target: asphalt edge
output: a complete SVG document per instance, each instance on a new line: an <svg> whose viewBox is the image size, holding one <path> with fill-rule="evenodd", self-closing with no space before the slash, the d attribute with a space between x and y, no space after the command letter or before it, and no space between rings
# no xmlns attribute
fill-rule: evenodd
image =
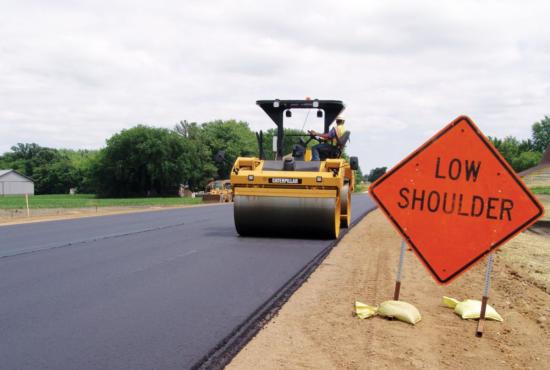
<svg viewBox="0 0 550 370"><path fill-rule="evenodd" d="M376 207L363 213L351 224L349 228L342 229L339 238L333 241L309 262L273 295L255 311L240 325L220 342L206 355L194 364L191 369L195 370L212 369L223 369L273 317L275 317L279 310L302 285L324 260L332 250L352 228L366 217L371 212L379 208Z"/></svg>

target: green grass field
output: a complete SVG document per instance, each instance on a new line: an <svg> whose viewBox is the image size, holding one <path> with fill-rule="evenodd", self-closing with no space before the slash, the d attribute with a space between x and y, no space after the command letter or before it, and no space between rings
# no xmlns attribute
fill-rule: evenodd
<svg viewBox="0 0 550 370"><path fill-rule="evenodd" d="M31 209L42 208L72 208L95 207L139 206L161 206L182 205L197 204L202 203L202 198L161 197L141 198L97 198L91 194L82 194L74 195L62 194L60 195L39 195L29 196L29 206ZM26 208L25 196L0 196L0 209L19 209Z"/></svg>
<svg viewBox="0 0 550 370"><path fill-rule="evenodd" d="M550 194L550 187L534 187L530 189L532 190L534 194Z"/></svg>

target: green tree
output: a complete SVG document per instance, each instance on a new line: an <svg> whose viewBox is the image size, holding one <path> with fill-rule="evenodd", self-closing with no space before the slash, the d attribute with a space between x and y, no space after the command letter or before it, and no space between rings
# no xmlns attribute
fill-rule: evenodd
<svg viewBox="0 0 550 370"><path fill-rule="evenodd" d="M56 149L42 147L35 143L27 144L19 143L11 148L11 152L5 153L0 159L1 167L14 169L32 178L35 184L35 193L42 194L67 193L70 187L78 186L79 180L79 176L74 166L69 159L68 156Z"/></svg>
<svg viewBox="0 0 550 370"><path fill-rule="evenodd" d="M77 187L80 180L79 174L76 168L71 163L67 157L61 156L54 161L48 164L37 167L34 171L33 178L35 182L35 189L37 194L64 194L68 193L70 188Z"/></svg>
<svg viewBox="0 0 550 370"><path fill-rule="evenodd" d="M537 152L528 151L520 153L517 157L513 158L511 164L513 168L516 172L520 172L532 167L536 166L540 161L543 153Z"/></svg>
<svg viewBox="0 0 550 370"><path fill-rule="evenodd" d="M11 152L5 153L3 157L3 161L8 166L30 177L33 177L35 169L43 165L54 161L58 155L57 151L54 149L42 147L35 143L19 143L16 145L11 147Z"/></svg>
<svg viewBox="0 0 550 370"><path fill-rule="evenodd" d="M532 125L532 133L533 149L540 152L544 152L550 144L550 117L546 116L539 122L537 122Z"/></svg>
<svg viewBox="0 0 550 370"><path fill-rule="evenodd" d="M363 180L364 176L360 167L358 167L358 168L355 172L355 185L356 185L360 184Z"/></svg>
<svg viewBox="0 0 550 370"><path fill-rule="evenodd" d="M94 178L94 170L96 167L99 157L99 151L98 151L91 155L83 161L76 167L80 180L77 186L78 193L90 194L94 194L98 193L97 183Z"/></svg>
<svg viewBox="0 0 550 370"><path fill-rule="evenodd" d="M495 147L511 166L513 162L513 159L519 156L520 152L520 144L519 140L512 136L508 136L503 139L499 139L488 137L492 140Z"/></svg>
<svg viewBox="0 0 550 370"><path fill-rule="evenodd" d="M516 172L520 172L538 164L543 153L534 150L535 146L533 141L529 140L522 140L521 142L516 138L512 136L508 136L503 139L493 138L495 137L488 137L499 152L512 167Z"/></svg>
<svg viewBox="0 0 550 370"><path fill-rule="evenodd" d="M247 123L242 121L230 120L225 121L219 120L203 123L201 126L200 142L210 150L212 160L214 155L222 149L225 153L226 163L215 163L217 170L218 178L228 178L232 166L237 157L242 156L256 156L258 152L256 135L250 129Z"/></svg>
<svg viewBox="0 0 550 370"><path fill-rule="evenodd" d="M494 137L489 137L494 146L512 167L516 172L520 172L536 165L539 163L543 152L550 144L550 117L546 116L541 121L533 124L532 129L531 139L524 140L520 141L513 136L509 136L502 139Z"/></svg>
<svg viewBox="0 0 550 370"><path fill-rule="evenodd" d="M184 121L180 121L174 128L174 131L184 138L187 138L192 139L197 138L200 132L200 128L196 122L189 122L186 120L182 120Z"/></svg>
<svg viewBox="0 0 550 370"><path fill-rule="evenodd" d="M217 168L215 165L213 157L214 154L208 146L203 143L203 135L201 127L194 122L180 121L173 130L180 136L187 154L183 157L183 161L185 184L189 186L192 190L204 190L208 181L217 176Z"/></svg>
<svg viewBox="0 0 550 370"><path fill-rule="evenodd" d="M537 150L536 149L532 140L530 139L525 139L527 140L522 140L518 145L518 149L520 153L527 152L534 152Z"/></svg>
<svg viewBox="0 0 550 370"><path fill-rule="evenodd" d="M386 173L387 169L387 167L377 167L373 169L371 169L371 170L367 176L367 181L372 182L376 181L377 179Z"/></svg>
<svg viewBox="0 0 550 370"><path fill-rule="evenodd" d="M166 129L139 125L128 130L124 130L108 139L106 147L99 152L93 171L94 180L100 195L109 196L138 196L175 194L180 184L185 181L185 161L194 153L187 153L184 143L176 132Z"/></svg>
<svg viewBox="0 0 550 370"><path fill-rule="evenodd" d="M91 194L96 193L96 190L92 176L92 171L94 164L100 150L83 150L59 149L59 153L67 157L74 168L76 183L75 187L79 193L84 193Z"/></svg>

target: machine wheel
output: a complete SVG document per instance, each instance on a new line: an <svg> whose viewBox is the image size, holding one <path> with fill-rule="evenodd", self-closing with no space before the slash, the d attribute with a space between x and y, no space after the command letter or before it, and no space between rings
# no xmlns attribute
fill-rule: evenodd
<svg viewBox="0 0 550 370"><path fill-rule="evenodd" d="M348 228L351 223L351 195L349 183L343 186L341 193L341 214L340 218L341 222L341 227Z"/></svg>

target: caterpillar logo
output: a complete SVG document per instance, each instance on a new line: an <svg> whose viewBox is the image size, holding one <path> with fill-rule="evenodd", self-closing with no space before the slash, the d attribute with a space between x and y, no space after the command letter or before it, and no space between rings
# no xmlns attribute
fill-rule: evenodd
<svg viewBox="0 0 550 370"><path fill-rule="evenodd" d="M301 184L302 182L302 180L297 178L269 178L269 183L278 184Z"/></svg>

